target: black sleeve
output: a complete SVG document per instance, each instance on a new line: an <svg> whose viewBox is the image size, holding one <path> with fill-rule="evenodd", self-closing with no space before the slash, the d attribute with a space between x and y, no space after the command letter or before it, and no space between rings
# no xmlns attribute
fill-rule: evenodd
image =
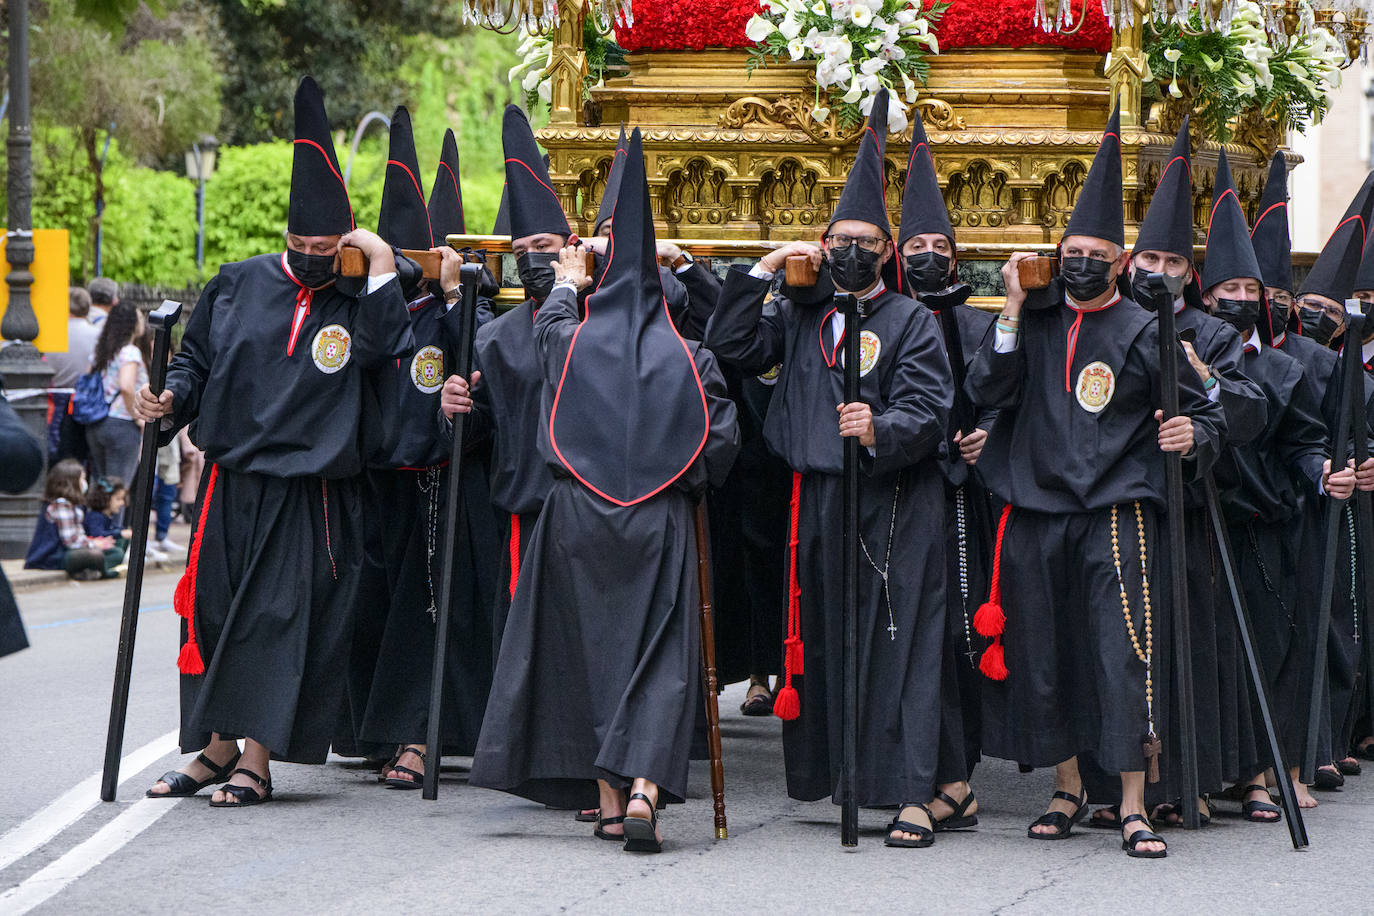
<svg viewBox="0 0 1374 916"><path fill-rule="evenodd" d="M4 397L0 395L0 491L11 493L22 493L43 473L44 451L38 440L28 431L20 417Z"/></svg>
<svg viewBox="0 0 1374 916"><path fill-rule="evenodd" d="M365 369L376 368L388 359L399 358L409 355L415 347L407 305L397 279L393 278L377 289L358 298L354 308L353 329L354 351L361 367Z"/></svg>
<svg viewBox="0 0 1374 916"><path fill-rule="evenodd" d="M737 409L733 400L729 397L725 381L715 358L709 350L698 346L695 355L699 376L708 401L709 431L707 442L702 453L709 483L713 487L723 487L740 449L741 439L737 418Z"/></svg>
<svg viewBox="0 0 1374 916"><path fill-rule="evenodd" d="M1211 370L1217 379L1219 387L1218 400L1224 412L1227 426L1227 445L1243 444L1251 441L1263 431L1267 423L1268 399L1258 385L1247 377L1242 370L1243 343L1238 333L1228 326L1218 333L1213 353L1208 356Z"/></svg>
<svg viewBox="0 0 1374 916"><path fill-rule="evenodd" d="M773 314L764 314L763 306L771 282L750 276L749 272L733 267L727 275L714 312L707 325L705 343L718 359L748 375L756 375L765 372L782 361L785 347L785 319L781 307Z"/></svg>
<svg viewBox="0 0 1374 916"><path fill-rule="evenodd" d="M1180 415L1189 417L1193 422L1194 448L1185 455L1185 476L1192 480L1200 480L1211 468L1219 455L1227 434L1226 417L1221 404L1210 400L1197 373L1193 371L1181 343L1177 343L1179 401ZM1156 405L1162 404L1162 389L1159 371L1159 340L1157 323L1152 322L1138 337L1136 346L1132 348L1132 355L1142 357L1151 368L1152 394Z"/></svg>
<svg viewBox="0 0 1374 916"><path fill-rule="evenodd" d="M702 340L706 333L707 325L715 309L721 293L722 284L715 274L700 263L693 262L688 268L675 275L686 289L688 296L687 310L679 327L679 333L690 339Z"/></svg>
<svg viewBox="0 0 1374 916"><path fill-rule="evenodd" d="M927 312L919 312L906 329L884 409L873 417L875 443L872 456L864 449L860 450L861 466L875 476L890 474L916 463L934 454L940 447L946 434L952 402L953 383L942 338L934 320Z"/></svg>
<svg viewBox="0 0 1374 916"><path fill-rule="evenodd" d="M965 383L965 390L972 402L983 410L1012 408L1019 404L1027 370L1027 363L1023 336L1026 332L1023 316L1023 327L1019 334L1015 349L1005 353L998 353L994 348L995 333L986 338L970 365Z"/></svg>
<svg viewBox="0 0 1374 916"><path fill-rule="evenodd" d="M220 277L218 273L205 287L188 321L183 335L180 349L170 362L164 386L173 393L173 412L169 418L164 418L159 436L159 445L166 445L179 429L194 421L198 415L205 386L213 364L215 350L212 331L215 304L220 286Z"/></svg>
<svg viewBox="0 0 1374 916"><path fill-rule="evenodd" d="M1315 389L1306 378L1302 366L1294 361L1291 367L1292 376L1284 380L1283 389L1292 391L1287 405L1275 405L1284 411L1276 433L1275 446L1284 465L1311 483L1310 493L1315 492L1320 484L1330 445Z"/></svg>

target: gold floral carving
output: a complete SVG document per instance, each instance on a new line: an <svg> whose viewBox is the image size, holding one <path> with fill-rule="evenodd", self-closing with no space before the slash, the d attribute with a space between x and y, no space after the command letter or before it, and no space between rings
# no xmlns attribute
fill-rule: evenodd
<svg viewBox="0 0 1374 916"><path fill-rule="evenodd" d="M789 96L773 100L753 96L736 99L718 119L718 126L722 128L741 129L748 127L758 127L801 131L815 142L842 145L853 141L862 130L863 124L844 126L832 110L823 121L817 121L811 114L813 104L799 97ZM924 122L939 130L959 130L965 127L964 119L956 115L949 103L936 99L919 99L913 105L921 115Z"/></svg>

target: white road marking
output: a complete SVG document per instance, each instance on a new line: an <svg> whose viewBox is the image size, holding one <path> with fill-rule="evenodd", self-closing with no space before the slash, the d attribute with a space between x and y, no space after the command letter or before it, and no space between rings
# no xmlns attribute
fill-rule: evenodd
<svg viewBox="0 0 1374 916"><path fill-rule="evenodd" d="M97 772L84 780L27 819L0 837L0 871L33 852L73 824L98 803L102 774ZM122 758L120 769L122 784L167 754L176 750L177 731L171 731Z"/></svg>
<svg viewBox="0 0 1374 916"><path fill-rule="evenodd" d="M0 911L12 916L20 916L49 900L131 841L174 807L178 800L144 798L134 804L90 837L18 885L0 895Z"/></svg>

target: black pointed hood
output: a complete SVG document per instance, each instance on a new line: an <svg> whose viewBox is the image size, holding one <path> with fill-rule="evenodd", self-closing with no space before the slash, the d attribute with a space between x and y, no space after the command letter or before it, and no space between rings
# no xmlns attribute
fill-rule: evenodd
<svg viewBox="0 0 1374 916"><path fill-rule="evenodd" d="M887 89L881 89L874 98L873 105L866 125L860 136L858 152L830 221L831 225L842 220L860 220L877 226L892 237L885 196L885 158L889 99Z"/></svg>
<svg viewBox="0 0 1374 916"><path fill-rule="evenodd" d="M675 330L668 312L658 270L655 234L639 129L635 129L629 141L621 187L615 204L604 273L585 303L585 314L567 354L549 414L548 431L550 445L559 462L590 491L618 506L640 503L672 484L690 467L704 447L709 429L707 402L691 349Z"/></svg>
<svg viewBox="0 0 1374 916"><path fill-rule="evenodd" d="M508 200L511 238L520 238L541 233L551 233L568 237L573 234L556 193L552 187L544 157L540 153L527 118L517 106L507 105L503 120L503 145L505 157L505 184Z"/></svg>
<svg viewBox="0 0 1374 916"><path fill-rule="evenodd" d="M593 235L598 234L603 223L612 217L623 175L628 146L628 140L622 122L618 141L608 173L603 195L593 227Z"/></svg>
<svg viewBox="0 0 1374 916"><path fill-rule="evenodd" d="M317 236L344 234L355 228L349 197L335 154L322 92L311 76L305 76L300 82L294 99L295 131L287 229L294 235Z"/></svg>
<svg viewBox="0 0 1374 916"><path fill-rule="evenodd" d="M1179 255L1193 262L1193 213L1190 150L1189 117L1185 116L1158 182L1148 209L1140 225L1133 251L1161 251Z"/></svg>
<svg viewBox="0 0 1374 916"><path fill-rule="evenodd" d="M377 232L382 239L392 246L409 249L427 249L432 245L432 231L424 193L418 178L419 169L409 113L405 106L399 106L393 114L390 126L390 141Z"/></svg>
<svg viewBox="0 0 1374 916"><path fill-rule="evenodd" d="M492 234L500 236L510 236L509 188L503 183L502 192L493 226Z"/></svg>
<svg viewBox="0 0 1374 916"><path fill-rule="evenodd" d="M1220 152L1208 225L1205 260L1202 272L1201 289L1206 291L1223 282L1237 278L1251 278L1262 283L1262 273L1250 242L1249 231L1234 185L1225 149Z"/></svg>
<svg viewBox="0 0 1374 916"><path fill-rule="evenodd" d="M1374 172L1370 172L1318 256L1302 286L1300 294L1314 293L1342 303L1350 297L1355 287L1356 275L1359 269L1369 226L1371 205L1374 205Z"/></svg>
<svg viewBox="0 0 1374 916"><path fill-rule="evenodd" d="M1274 154L1260 200L1256 222L1251 231L1251 239L1257 260L1264 274L1263 281L1265 286L1280 289L1290 293L1294 291L1287 199L1287 172L1284 154L1280 151Z"/></svg>
<svg viewBox="0 0 1374 916"><path fill-rule="evenodd" d="M432 235L432 244L436 247L446 244L446 237L451 234L462 234L466 232L460 179L458 154L455 137L451 129L447 129L444 136L441 155L427 205Z"/></svg>
<svg viewBox="0 0 1374 916"><path fill-rule="evenodd" d="M920 116L913 118L913 135L903 196L898 243L899 247L912 237L920 234L939 233L949 238L952 246L955 242L955 235L939 185L937 171Z"/></svg>
<svg viewBox="0 0 1374 916"><path fill-rule="evenodd" d="M1076 203L1062 236L1086 236L1113 242L1124 248L1124 207L1123 202L1120 127L1120 109L1118 102L1110 118L1091 166L1077 197Z"/></svg>

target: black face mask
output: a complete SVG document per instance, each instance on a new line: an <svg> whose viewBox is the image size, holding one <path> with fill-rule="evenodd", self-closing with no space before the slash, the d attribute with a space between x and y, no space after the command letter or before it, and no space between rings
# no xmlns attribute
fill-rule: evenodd
<svg viewBox="0 0 1374 916"><path fill-rule="evenodd" d="M1298 312L1303 336L1308 337L1323 346L1329 346L1334 336L1341 326L1324 311L1303 308Z"/></svg>
<svg viewBox="0 0 1374 916"><path fill-rule="evenodd" d="M914 293L928 293L941 291L950 285L950 258L934 251L923 251L905 257L905 277Z"/></svg>
<svg viewBox="0 0 1374 916"><path fill-rule="evenodd" d="M851 243L850 247L843 249L831 249L827 251L831 276L836 286L844 291L854 293L865 291L876 283L878 275L880 252L867 252L856 243Z"/></svg>
<svg viewBox="0 0 1374 916"><path fill-rule="evenodd" d="M287 248L287 264L295 278L304 286L311 289L323 287L335 279L334 267L335 255L325 255L309 254Z"/></svg>
<svg viewBox="0 0 1374 916"><path fill-rule="evenodd" d="M1156 311L1164 303L1158 300L1169 298L1166 291L1161 291L1157 293L1151 289L1148 279L1150 272L1140 269L1134 269L1131 273L1131 298L1138 304L1151 311Z"/></svg>
<svg viewBox="0 0 1374 916"><path fill-rule="evenodd" d="M1272 335L1277 339L1286 333L1290 312L1289 307L1276 304L1271 301L1269 305L1269 309Z"/></svg>
<svg viewBox="0 0 1374 916"><path fill-rule="evenodd" d="M1096 298L1107 291L1111 284L1110 272L1113 262L1102 261L1087 257L1061 257L1060 277L1069 296L1078 302L1085 302Z"/></svg>
<svg viewBox="0 0 1374 916"><path fill-rule="evenodd" d="M1230 324L1243 334L1248 334L1255 326L1260 316L1260 302L1252 300L1241 300L1222 298L1218 298L1213 309L1214 316Z"/></svg>
<svg viewBox="0 0 1374 916"><path fill-rule="evenodd" d="M553 264L558 258L557 252L529 252L517 257L517 271L527 296L532 299L541 300L547 298L555 282Z"/></svg>

